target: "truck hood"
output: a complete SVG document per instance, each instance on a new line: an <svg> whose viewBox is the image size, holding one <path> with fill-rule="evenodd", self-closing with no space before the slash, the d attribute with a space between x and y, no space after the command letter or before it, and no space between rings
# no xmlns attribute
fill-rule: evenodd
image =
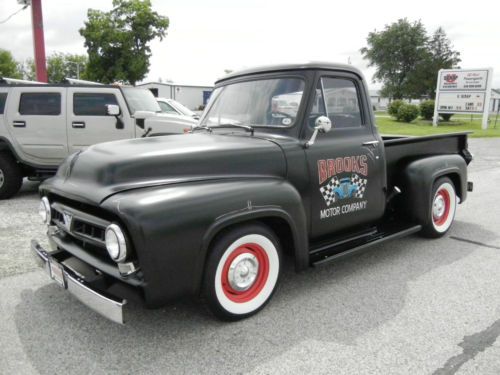
<svg viewBox="0 0 500 375"><path fill-rule="evenodd" d="M229 135L197 133L134 139L104 143L92 146L85 150L68 157L60 167L56 175L42 185L41 190L48 190L67 197L82 200L94 204L98 204L111 195L123 191L136 188L211 179L254 177L284 177L286 173L286 164L284 155L280 147L272 141L255 136L243 135Z"/></svg>

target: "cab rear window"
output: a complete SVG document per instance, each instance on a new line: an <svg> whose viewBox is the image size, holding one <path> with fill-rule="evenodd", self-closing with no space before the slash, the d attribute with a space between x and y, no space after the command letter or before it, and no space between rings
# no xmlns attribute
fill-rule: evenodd
<svg viewBox="0 0 500 375"><path fill-rule="evenodd" d="M53 116L61 114L61 97L60 93L23 93L21 95L19 107L19 113L22 115L46 115Z"/></svg>

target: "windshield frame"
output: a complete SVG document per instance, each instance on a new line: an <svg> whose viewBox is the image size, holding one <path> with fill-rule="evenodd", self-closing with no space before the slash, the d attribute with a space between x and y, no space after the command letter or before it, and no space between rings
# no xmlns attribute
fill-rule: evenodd
<svg viewBox="0 0 500 375"><path fill-rule="evenodd" d="M149 89L141 88L134 86L128 86L126 87L120 87L122 94L128 109L130 115L133 117L136 111L143 111L156 113L160 113L161 109L154 96ZM126 91L130 91L135 90L143 90L150 93L152 97L154 102L157 106L158 110L153 111L140 109L136 109L132 112L132 107L128 98Z"/></svg>
<svg viewBox="0 0 500 375"><path fill-rule="evenodd" d="M246 76L240 77L226 81L224 81L220 84L215 86L209 102L200 119L197 126L207 126L206 124L202 125L218 98L224 91L225 87L235 84L247 82L264 81L274 79L285 79L289 78L301 80L304 84L303 93L297 112L295 119L290 125L276 124L277 125L257 124L241 123L241 125L247 125L256 128L272 130L275 129L292 129L301 124L301 118L309 100L307 93L308 93L308 76L295 71L289 72L272 72L263 74ZM217 125L208 126L213 129L217 129Z"/></svg>

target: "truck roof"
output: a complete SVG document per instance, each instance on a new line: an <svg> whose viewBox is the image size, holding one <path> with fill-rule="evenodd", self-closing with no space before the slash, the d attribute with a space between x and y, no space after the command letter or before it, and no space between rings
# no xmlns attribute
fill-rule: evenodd
<svg viewBox="0 0 500 375"><path fill-rule="evenodd" d="M312 62L269 65L255 67L234 72L220 78L216 82L216 84L241 76L264 73L294 70L330 70L351 72L357 74L360 78L364 79L362 72L354 66L346 64L338 63L315 61L310 61Z"/></svg>

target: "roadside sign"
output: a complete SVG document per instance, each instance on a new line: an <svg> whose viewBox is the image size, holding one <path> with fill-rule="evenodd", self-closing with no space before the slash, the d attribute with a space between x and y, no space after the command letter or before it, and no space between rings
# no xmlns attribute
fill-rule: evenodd
<svg viewBox="0 0 500 375"><path fill-rule="evenodd" d="M443 69L439 71L438 76L434 114L433 125L437 127L438 119L440 113L454 114L452 113L483 114L482 128L486 129L488 125L487 121L491 94L491 85L493 73L491 68L485 69Z"/></svg>

